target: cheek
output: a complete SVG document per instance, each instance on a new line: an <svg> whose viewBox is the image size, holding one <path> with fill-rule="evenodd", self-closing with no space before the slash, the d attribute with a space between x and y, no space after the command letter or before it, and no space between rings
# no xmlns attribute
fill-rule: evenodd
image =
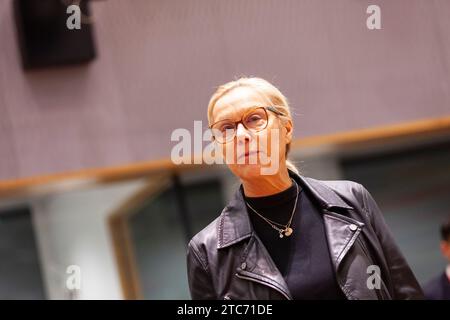
<svg viewBox="0 0 450 320"><path fill-rule="evenodd" d="M221 145L222 155L225 163L228 164L229 164L231 160L232 163L236 163L237 159L236 151L236 147L234 142L228 142L230 143L223 144Z"/></svg>
<svg viewBox="0 0 450 320"><path fill-rule="evenodd" d="M261 140L259 144L260 149L265 151L269 157L271 155L274 153L278 153L283 156L285 152L286 146L286 140L284 135L283 130L277 128L273 129L264 131L266 132L261 136Z"/></svg>

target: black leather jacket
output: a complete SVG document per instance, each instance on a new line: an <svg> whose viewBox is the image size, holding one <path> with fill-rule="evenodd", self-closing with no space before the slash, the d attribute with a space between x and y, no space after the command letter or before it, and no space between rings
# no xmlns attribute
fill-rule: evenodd
<svg viewBox="0 0 450 320"><path fill-rule="evenodd" d="M423 299L423 293L412 272L397 246L385 222L378 206L368 191L359 183L343 180L329 181L317 180L290 172L290 176L294 178L322 212L327 236L329 250L339 286L348 299ZM260 240L252 229L242 194L239 189L233 198L216 219L192 238L188 245L187 256L188 278L192 299L291 299L290 292L283 278ZM378 282L374 273L373 264L380 272Z"/></svg>

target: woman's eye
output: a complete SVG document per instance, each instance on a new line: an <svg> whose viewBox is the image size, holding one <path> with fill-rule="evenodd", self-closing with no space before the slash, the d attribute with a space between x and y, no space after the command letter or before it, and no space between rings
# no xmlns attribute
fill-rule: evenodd
<svg viewBox="0 0 450 320"><path fill-rule="evenodd" d="M230 124L225 124L220 127L220 131L225 132L223 131L230 130L234 130L234 125Z"/></svg>
<svg viewBox="0 0 450 320"><path fill-rule="evenodd" d="M248 119L247 117L247 122L251 122L249 123L261 120L261 117L258 115L251 115Z"/></svg>

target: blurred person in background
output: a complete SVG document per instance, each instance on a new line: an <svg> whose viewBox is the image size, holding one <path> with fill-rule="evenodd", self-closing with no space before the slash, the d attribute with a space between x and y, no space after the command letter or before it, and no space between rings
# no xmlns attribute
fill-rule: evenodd
<svg viewBox="0 0 450 320"><path fill-rule="evenodd" d="M447 259L448 263L446 268L443 273L428 282L424 289L425 295L427 299L434 300L450 300L450 217L446 222L442 224L441 229L441 239L440 248L443 256Z"/></svg>
<svg viewBox="0 0 450 320"><path fill-rule="evenodd" d="M233 198L217 218L192 238L188 245L187 256L188 279L192 299L331 299L335 300L356 299L422 299L423 294L411 270L397 246L376 203L370 194L361 184L348 180L334 181L318 180L301 175L297 168L287 159L293 135L293 121L287 98L273 85L262 78L241 78L220 86L211 98L208 107L208 119L213 138L219 145L228 167L241 183ZM271 174L261 174L265 165L262 161L250 162L250 157L254 154L267 156L272 161L277 161L278 170ZM379 270L372 275L369 270ZM375 282L371 282L369 277L375 277Z"/></svg>

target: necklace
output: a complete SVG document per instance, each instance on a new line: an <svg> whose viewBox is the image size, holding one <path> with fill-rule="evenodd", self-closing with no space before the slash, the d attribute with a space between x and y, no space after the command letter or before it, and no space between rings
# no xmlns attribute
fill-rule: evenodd
<svg viewBox="0 0 450 320"><path fill-rule="evenodd" d="M293 229L291 227L292 220L296 210L299 193L299 187L296 181L294 180L293 180L296 185L296 191L297 189L296 196L294 206L289 220L287 224L281 224L270 219L265 217L256 210L246 201L245 202L247 206L261 218L266 222L275 230L279 233L279 237L282 238L285 236L287 237L291 235L293 233Z"/></svg>

